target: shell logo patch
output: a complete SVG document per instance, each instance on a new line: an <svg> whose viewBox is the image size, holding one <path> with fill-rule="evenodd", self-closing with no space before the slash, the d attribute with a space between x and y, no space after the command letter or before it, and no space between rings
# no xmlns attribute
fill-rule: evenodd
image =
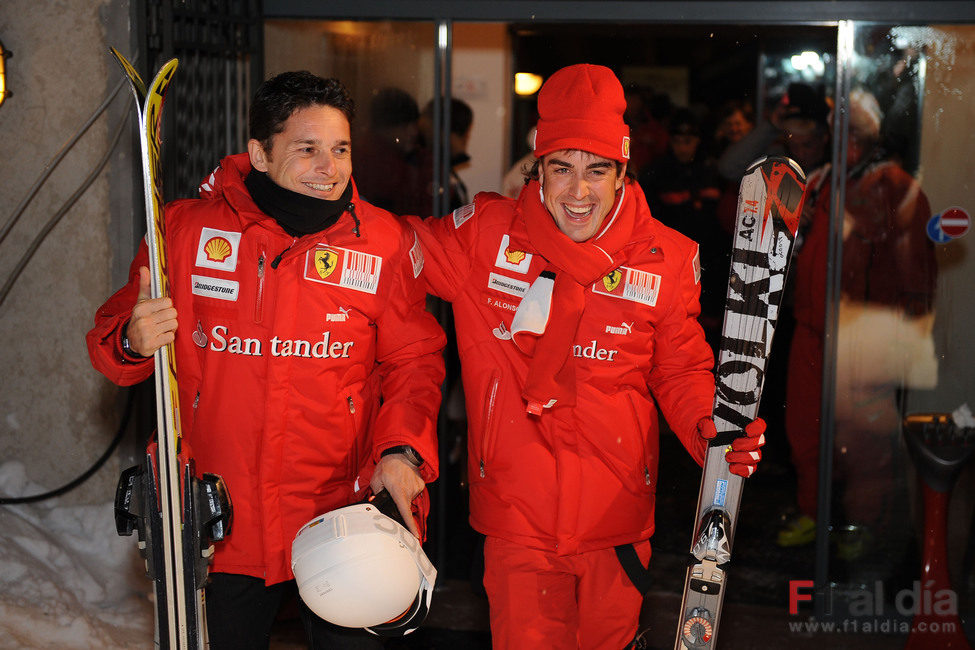
<svg viewBox="0 0 975 650"><path fill-rule="evenodd" d="M533 255L521 250L511 248L509 234L503 234L494 266L524 274L528 272Z"/></svg>
<svg viewBox="0 0 975 650"><path fill-rule="evenodd" d="M325 249L326 250L314 250L314 263L315 269L320 277L324 279L328 278L336 268L336 264L338 260L338 255L333 251Z"/></svg>
<svg viewBox="0 0 975 650"><path fill-rule="evenodd" d="M232 253L232 248L229 242L224 237L215 237L207 241L203 248L208 260L215 262L222 262Z"/></svg>
<svg viewBox="0 0 975 650"><path fill-rule="evenodd" d="M378 256L358 251L332 246L320 245L306 252L304 275L306 280L374 294L377 292L383 259Z"/></svg>
<svg viewBox="0 0 975 650"><path fill-rule="evenodd" d="M610 296L616 298L642 303L651 306L655 306L658 298L662 279L660 275L622 266L592 285L592 289L594 293Z"/></svg>
<svg viewBox="0 0 975 650"><path fill-rule="evenodd" d="M241 233L226 231L210 228L202 228L198 245L196 260L196 266L226 271L232 271L236 270Z"/></svg>

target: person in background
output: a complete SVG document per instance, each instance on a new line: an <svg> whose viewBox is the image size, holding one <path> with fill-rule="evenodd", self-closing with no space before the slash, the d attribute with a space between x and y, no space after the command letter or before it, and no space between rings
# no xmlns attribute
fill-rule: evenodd
<svg viewBox="0 0 975 650"><path fill-rule="evenodd" d="M424 199L424 185L418 161L419 149L419 108L415 99L407 91L394 87L387 87L377 90L370 101L368 128L356 133L356 145L355 160L357 185L363 197L373 205L392 212L397 215L415 212Z"/></svg>
<svg viewBox="0 0 975 650"><path fill-rule="evenodd" d="M717 221L716 210L721 194L721 181L713 164L703 150L699 121L689 109L683 108L675 111L670 120L667 152L639 175L639 182L645 193L652 215L663 224L678 231L698 243L702 270L701 313L699 320L704 328L706 337L713 350L717 350L721 329L727 289L727 277L730 261L731 239Z"/></svg>
<svg viewBox="0 0 975 650"><path fill-rule="evenodd" d="M535 158L532 151L536 129L533 125L526 137L526 141L530 151L517 160L509 169L502 178L502 194L510 198L517 198L526 183L526 174L534 162Z"/></svg>
<svg viewBox="0 0 975 650"><path fill-rule="evenodd" d="M266 649L278 606L295 586L290 564L291 544L298 530L314 517L387 489L412 533L422 538L428 503L424 484L437 478L438 463L435 422L442 393L444 332L424 309L424 293L417 282L424 258L414 232L396 217L361 200L352 177L351 123L355 107L342 83L305 72L286 72L260 84L251 107L248 152L226 157L201 187L201 198L175 201L165 206L167 263L172 297L150 298L147 246L144 241L131 265L129 282L98 309L87 342L92 365L118 385L132 385L148 378L154 371L153 353L164 344L175 346L183 439L200 470L223 476L234 505L232 531L216 546L206 596L210 649ZM311 649L366 649L382 647L376 636L327 624L302 605L301 612Z"/></svg>
<svg viewBox="0 0 975 650"><path fill-rule="evenodd" d="M473 112L469 104L459 99L453 98L450 102L450 111L449 146L450 154L449 165L448 210L451 211L470 202L467 188L457 171L469 164L470 156L467 150L473 125ZM434 103L432 99L424 108L419 117L419 149L418 162L424 191L420 205L404 212L411 214L433 214L433 179L431 178L433 169L433 123Z"/></svg>
<svg viewBox="0 0 975 650"><path fill-rule="evenodd" d="M652 88L633 84L625 84L624 93L627 105L624 119L631 132L631 149L628 170L634 177L638 177L642 171L664 155L667 149L669 135L667 125L673 108L667 95L655 93Z"/></svg>
<svg viewBox="0 0 975 650"><path fill-rule="evenodd" d="M839 316L836 420L837 440L836 480L845 482L844 517L866 531L889 526L896 467L894 452L900 432L897 393L905 388L934 388L937 373L931 334L937 271L934 244L926 237L926 223L932 213L927 198L914 178L885 154L881 144L881 110L873 95L861 88L851 91L843 232L841 292ZM797 476L798 515L788 520L776 539L781 546L798 546L815 540L820 439L820 416L829 239L830 235L831 165L826 165L808 175L805 217L809 222L804 242L794 263L796 325L789 356L786 404L786 431ZM904 372L887 372L901 355L907 360ZM876 343L898 341L888 349ZM857 551L855 544L848 546L849 554Z"/></svg>
<svg viewBox="0 0 975 650"><path fill-rule="evenodd" d="M719 158L727 147L740 141L751 132L755 125L754 109L749 102L742 100L730 100L723 105L717 115L717 121L710 153L714 158Z"/></svg>
<svg viewBox="0 0 975 650"><path fill-rule="evenodd" d="M483 582L488 595L493 646L501 650L523 648L589 649L621 648L634 639L643 596L629 579L617 552L645 567L650 556L658 457L658 408L689 453L701 464L709 437L713 437L714 358L699 324L700 271L696 243L653 218L639 185L626 175L630 141L622 86L610 68L582 63L560 69L543 84L538 97L539 118L533 147L537 162L517 200L486 192L445 218L407 218L419 234L427 258L423 277L430 291L453 304L469 422L468 461L471 525L485 536ZM761 456L764 422L754 421L725 455L734 473L750 476Z"/></svg>
<svg viewBox="0 0 975 650"><path fill-rule="evenodd" d="M759 124L737 142L729 145L718 159L718 171L724 178L733 182L739 182L748 166L757 159L766 155L785 155L797 162L806 174L825 163L829 154L829 134L828 119L830 108L821 91L803 83L791 83L788 90L770 111L768 120Z"/></svg>

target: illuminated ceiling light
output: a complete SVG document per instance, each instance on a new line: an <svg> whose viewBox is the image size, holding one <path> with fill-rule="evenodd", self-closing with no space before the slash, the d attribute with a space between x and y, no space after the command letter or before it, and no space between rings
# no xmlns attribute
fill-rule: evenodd
<svg viewBox="0 0 975 650"><path fill-rule="evenodd" d="M515 73L515 93L521 96L529 96L537 92L543 83L543 79L540 75L524 72Z"/></svg>
<svg viewBox="0 0 975 650"><path fill-rule="evenodd" d="M811 71L818 75L822 75L825 70L825 66L819 53L811 51L803 51L802 53L792 56L790 61L793 68L800 72L807 70Z"/></svg>
<svg viewBox="0 0 975 650"><path fill-rule="evenodd" d="M10 94L6 84L6 75L5 60L13 54L7 50L0 41L0 107Z"/></svg>

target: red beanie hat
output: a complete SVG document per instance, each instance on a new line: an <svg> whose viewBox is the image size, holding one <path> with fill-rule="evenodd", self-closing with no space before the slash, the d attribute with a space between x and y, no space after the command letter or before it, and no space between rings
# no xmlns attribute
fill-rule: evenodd
<svg viewBox="0 0 975 650"><path fill-rule="evenodd" d="M539 158L554 151L576 149L621 162L629 160L629 128L623 120L626 103L622 86L613 72L608 67L586 64L577 64L560 69L545 82L539 93L537 102L539 117L534 143L534 155Z"/></svg>

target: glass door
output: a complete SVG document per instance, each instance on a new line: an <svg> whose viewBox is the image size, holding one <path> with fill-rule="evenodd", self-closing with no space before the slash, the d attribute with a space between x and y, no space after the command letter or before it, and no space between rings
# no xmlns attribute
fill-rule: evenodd
<svg viewBox="0 0 975 650"><path fill-rule="evenodd" d="M810 298L821 281L829 297L825 312L826 340L827 397L821 463L820 508L829 510L829 524L820 539L820 574L827 574L824 608L829 615L859 625L882 623L911 639L909 647L953 647L962 634L961 618L971 619L975 574L973 570L973 473L970 461L975 445L973 415L975 340L970 334L975 267L969 225L975 199L975 175L967 162L975 152L970 95L975 89L975 60L971 55L975 28L955 25L905 26L858 23L841 27L849 37L838 112L833 124L838 134L837 172L822 176L809 199L814 217L796 268ZM833 208L830 229L816 225Z"/></svg>

